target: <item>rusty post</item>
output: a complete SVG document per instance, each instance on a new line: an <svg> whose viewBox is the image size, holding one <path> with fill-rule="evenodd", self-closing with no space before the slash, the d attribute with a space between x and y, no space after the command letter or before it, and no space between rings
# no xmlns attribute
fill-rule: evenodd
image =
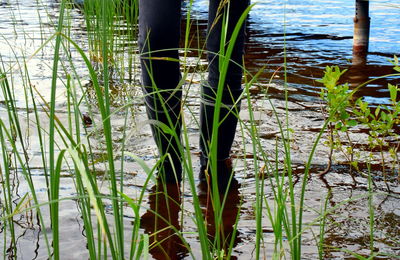
<svg viewBox="0 0 400 260"><path fill-rule="evenodd" d="M355 7L354 27L353 48L353 65L360 65L365 64L366 60L366 56L368 52L368 48L370 29L369 5L369 0L356 0Z"/></svg>

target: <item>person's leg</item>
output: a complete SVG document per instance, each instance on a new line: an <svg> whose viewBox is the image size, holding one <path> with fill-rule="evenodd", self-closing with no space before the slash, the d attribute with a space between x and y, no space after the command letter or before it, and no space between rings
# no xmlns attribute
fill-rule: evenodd
<svg viewBox="0 0 400 260"><path fill-rule="evenodd" d="M208 166L209 146L211 141L213 125L214 106L220 78L219 59L222 25L223 15L227 13L228 20L227 41L226 48L233 31L240 17L249 4L249 0L231 0L230 4L220 9L221 0L210 0L208 30L207 48L208 52L209 68L208 84L202 85L202 100L200 114L200 125L201 131L200 142L200 146L202 154L201 159L201 174L205 175L203 170L211 168ZM242 81L242 61L245 37L243 25L237 38L231 58L224 85L222 100L223 105L220 111L220 121L223 120L218 129L217 162L217 173L219 182L226 182L229 178L232 170L229 159L231 147L234 139L238 119L235 114L240 110L240 101L238 99L242 92L241 79ZM226 184L221 183L222 186Z"/></svg>
<svg viewBox="0 0 400 260"><path fill-rule="evenodd" d="M178 57L178 51L180 34L181 6L181 0L139 0L139 45L141 56L142 82L143 90L145 97L146 108L149 119L154 120L151 126L153 135L159 151L160 156L168 155L158 169L160 177L165 178L167 182L171 182L180 181L182 168L180 158L180 141L172 135L164 132L160 127L160 123L165 124L176 132L177 136L180 137L181 125L180 113L181 109L181 90L178 86L181 78Z"/></svg>

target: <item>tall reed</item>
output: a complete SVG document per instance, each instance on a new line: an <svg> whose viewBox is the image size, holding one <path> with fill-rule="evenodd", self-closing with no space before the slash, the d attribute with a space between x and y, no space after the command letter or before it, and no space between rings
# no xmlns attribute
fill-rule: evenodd
<svg viewBox="0 0 400 260"><path fill-rule="evenodd" d="M112 105L112 89L115 82L137 87L133 80L138 72L136 65L137 55L130 49L135 38L138 10L138 1L110 1L104 0L84 1L83 8L87 31L87 46L80 46L71 33L71 1L61 0L56 30L46 39L41 39L41 45L31 56L36 56L45 48L54 47L51 81L51 93L48 101L32 83L29 76L29 57L9 68L1 61L0 82L7 118L0 118L0 134L1 152L0 178L2 189L2 210L0 219L3 223L3 256L15 257L19 255L14 217L29 209L36 212L42 230L51 229L51 235L42 231L48 259L60 259L63 255L60 215L64 200L76 200L82 220L88 255L89 259L140 259L147 258L151 249L161 244L161 241L149 244L158 233L142 234L140 214L146 207L144 203L150 183L156 183L155 168L164 160L168 160L168 155L161 157L153 167L127 148L130 132L129 110L141 96L128 98L119 108ZM252 165L245 165L255 176L255 259L265 258L264 221L269 220L273 230L274 242L272 255L274 259L288 258L302 259L303 233L318 222L320 230L316 245L319 258L324 258L324 233L327 223L325 217L351 200L344 201L333 208L328 208L326 199L318 216L312 223L305 224L303 219L307 184L314 154L327 126L332 119L332 114L326 121L315 139L306 164L299 191L295 191L290 144L290 129L287 88L284 93L286 104L285 117L281 118L267 94L264 101L271 105L282 141L276 141L275 153L271 156L263 147L256 124L250 89L259 79L263 68L253 75L244 67L244 91L242 98L246 100L250 122L238 121L242 137L251 136L252 142L250 153L254 159ZM240 210L233 223L234 231L229 241L224 241L223 228L223 212L228 202L228 191L221 196L217 182L212 182L210 194L216 233L212 237L208 234L207 225L196 187L197 183L190 145L187 123L192 118L186 118L184 113L182 138L172 130L176 127L171 119L160 127L178 141L182 139L184 144L180 149L184 171L183 191L191 194L192 206L188 209L181 203L181 226L188 214L195 225L194 229L200 246L200 256L194 254L187 237L186 226L180 230L170 225L188 251L191 258L214 259L228 259L232 257L237 229L240 221ZM48 199L44 202L39 198L31 167L20 112L15 102L14 81L16 67L26 74L23 81L26 116L37 132L36 136L41 154L41 169L45 178ZM224 25L220 52L216 54L220 62L221 68L214 117L210 154L212 179L217 179L217 154L219 117L222 108L222 92L234 45L240 29L254 4L248 7L240 18L229 41L224 37L226 33ZM124 157L131 157L147 176L135 199L127 195ZM187 7L186 24L182 60L183 68L181 86L191 79L187 65L189 51L195 50L199 52L198 64L205 47L191 49L191 20L193 0ZM370 254L374 256L374 220L372 176L368 174L368 191L370 222ZM103 178L96 176L96 168L100 160L96 160L92 137L103 145L105 172ZM113 141L114 131L112 118L120 112L125 112L121 142ZM74 196L67 197L60 192L64 172L69 172L75 188ZM30 191L21 198L17 198L13 187L18 175L22 175ZM88 111L91 118L101 118L93 124L94 138L82 122L83 111ZM66 94L66 122L61 118L57 109L60 91ZM82 61L88 74L84 80L77 70L77 58ZM133 210L132 226L126 226L127 205ZM267 190L273 194L273 205L267 200ZM220 18L225 26L229 14L225 13ZM90 99L88 87L94 92L94 99ZM284 154L283 163L278 157L282 149ZM195 116L189 107L184 107L190 115ZM47 116L49 123L45 125L43 115ZM116 163L117 159L121 159L120 170ZM85 88L83 82L88 79L90 83ZM238 117L240 111L230 111ZM46 220L48 206L50 222ZM73 49L76 56L69 55ZM168 223L166 217L158 216ZM29 208L30 199L33 205ZM32 109L34 116L29 114Z"/></svg>

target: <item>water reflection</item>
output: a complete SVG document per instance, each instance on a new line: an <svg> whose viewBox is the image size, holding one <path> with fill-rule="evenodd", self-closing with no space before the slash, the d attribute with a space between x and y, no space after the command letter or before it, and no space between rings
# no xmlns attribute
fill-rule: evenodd
<svg viewBox="0 0 400 260"><path fill-rule="evenodd" d="M225 204L222 212L221 223L215 223L215 213L212 198L211 190L207 182L200 182L198 186L199 194L198 194L200 205L204 214L207 226L207 233L210 241L215 247L220 243L220 248L227 252L230 246L235 247L240 240L238 231L235 229L235 225L239 211L239 207L241 199L239 192L239 188L240 186L237 180L233 178L229 187L229 189L226 193ZM225 195L222 191L219 195L221 204ZM237 259L234 255L229 259ZM220 241L217 241L218 237Z"/></svg>
<svg viewBox="0 0 400 260"><path fill-rule="evenodd" d="M141 217L141 226L148 235L149 233L150 247L149 251L154 258L155 259L182 259L187 255L188 249L184 242L180 233L181 229L179 222L179 215L181 203L181 197L180 186L176 184L166 184L158 183L151 188L149 199L150 209Z"/></svg>
<svg viewBox="0 0 400 260"><path fill-rule="evenodd" d="M182 259L189 255L188 245L184 240L181 233L182 229L180 222L181 197L180 186L176 184L166 184L158 183L151 188L149 199L150 208L146 212L141 218L141 225L145 233L149 234L150 247L149 251L154 259ZM240 240L235 225L239 211L240 198L238 181L233 178L226 196L226 202L222 214L221 223L216 224L211 192L206 182L200 182L198 186L198 194L199 200L207 227L208 238L212 246L216 247L220 243L220 248L227 252L230 246L235 247ZM221 202L224 198L224 194L219 194ZM233 255L230 259L237 259Z"/></svg>

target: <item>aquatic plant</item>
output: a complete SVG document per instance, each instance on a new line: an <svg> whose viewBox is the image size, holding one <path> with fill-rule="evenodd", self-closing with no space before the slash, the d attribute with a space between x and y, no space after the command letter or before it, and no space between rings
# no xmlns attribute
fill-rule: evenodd
<svg viewBox="0 0 400 260"><path fill-rule="evenodd" d="M78 207L78 223L84 226L80 229L85 246L83 254L92 259L110 258L115 259L145 259L172 236L176 236L191 258L214 259L228 259L232 256L240 220L242 200L237 196L233 199L227 193L219 195L216 182L205 196L198 195L195 167L193 166L187 122L197 118L189 105L182 108L189 112L183 118L183 146L181 151L185 173L181 197L174 198L160 187L155 191L148 187L155 183L155 168L168 157L158 158L155 165L150 166L129 148L135 111L132 107L143 99L142 95L121 97L122 101L113 103L113 84L122 83L124 92L129 88L140 89L135 77L138 71L134 44L137 16L137 1L97 1L83 1L88 43L80 43L71 32L71 2L61 1L58 19L56 31L50 34L31 55L36 57L45 47L52 50L50 98L30 81L29 59L15 55L16 64L1 63L0 80L6 118L0 118L0 137L1 149L0 180L2 187L0 205L1 229L3 233L2 252L4 258L19 257L17 217L26 218L30 228L35 229L46 250L39 255L58 260L64 252L62 230L62 210L69 201ZM260 259L266 254L265 221L271 222L273 241L273 259L302 259L303 233L319 224L319 233L315 238L319 257L323 259L326 248L324 237L329 214L355 199L346 200L333 207L328 208L328 197L322 201L318 216L310 223L304 223L305 199L312 161L316 148L327 128L333 133L346 132L357 123L363 122L376 132L371 140L379 147L384 144L374 140L386 135L395 136L390 128L398 123L398 107L384 106L374 113L363 100L357 101L355 111L347 111L352 105L347 84L338 87L337 81L342 73L339 69L329 70L325 79L330 88L322 95L328 103L328 117L315 139L298 186L292 163L291 138L293 133L289 123L288 92L285 88L285 117L278 113L272 101L265 92L264 102L271 105L279 129L275 153L268 153L262 143L254 114L255 109L250 90L262 73L263 68L253 75L244 68L245 90L242 97L248 105L249 121L240 120L239 128L243 138L251 137L251 146L242 149L253 158L251 163L244 160L246 175L255 179L254 208L255 236L254 240L255 258ZM192 0L187 7L182 64L182 86L186 81L189 89L193 83L189 65L188 51L199 51L194 63L200 64L204 46L191 49L190 23ZM144 203L146 195L175 204L181 227L185 224L187 229L180 228L167 216L157 212L157 206L148 208ZM368 171L368 194L370 213L370 241L371 255L378 255L373 251L374 223L372 173ZM126 188L129 183L128 163L134 164L146 176L142 183L132 188L137 194ZM221 61L221 85L227 69L234 41L223 42L221 51L218 55ZM141 217L143 210L152 214L154 220L165 223L163 230L143 231ZM23 109L16 106L17 77L21 77L24 90ZM237 207L231 219L231 233L227 235L223 220L226 216L225 208ZM30 142L39 143L39 160L33 166ZM116 137L114 117L123 113L121 136ZM21 176L28 187L21 196L15 188ZM70 180L74 188L67 197L61 192L66 180ZM44 188L34 181L37 167L46 181ZM195 253L187 239L192 235L200 245L199 251ZM179 139L170 122L159 127ZM250 6L242 16L233 35L235 39L238 30L253 6ZM392 85L389 90L394 105L398 98L398 88ZM65 95L65 111L58 110L58 98ZM222 105L220 91L217 95L216 118ZM33 127L38 135L31 135L25 127L25 123ZM167 230L174 234L160 240L158 236ZM85 73L77 73L78 62L82 62ZM211 160L216 160L216 150L211 148ZM189 195L194 204L189 206L185 201ZM215 148L218 140L215 134L212 142ZM397 156L398 148L393 147L393 156ZM396 57L394 63L399 68ZM75 56L70 55L73 48ZM238 111L232 112L239 117ZM347 252L361 258L353 252Z"/></svg>
<svg viewBox="0 0 400 260"><path fill-rule="evenodd" d="M378 150L380 156L382 172L385 182L387 182L386 158L385 150L388 150L389 155L392 159L391 163L392 167L392 174L399 171L399 162L398 158L399 144L398 145L399 136L395 129L398 127L399 119L400 105L398 99L399 87L388 83L389 104L385 105L372 106L361 97L353 102L353 95L363 86L375 80L374 79L360 85L353 90L349 90L349 83L338 84L339 79L347 70L342 71L336 66L326 68L324 76L319 82L324 83L324 88L321 88L320 97L326 102L328 115L330 137L328 143L330 150L330 162L326 170L319 174L326 174L330 169L332 153L334 149L338 149L345 155L350 166L350 172L353 167L362 175L362 172L359 167L360 152L355 153L355 145L350 136L351 131L350 128L356 127L364 129L368 135L367 141L370 160L373 160L375 151ZM394 66L395 72L400 70L397 56L391 62ZM348 146L345 146L340 133L345 133ZM388 77L397 76L400 74L390 74L382 77ZM354 159L354 155L356 155L358 160ZM386 187L390 190L389 186Z"/></svg>
<svg viewBox="0 0 400 260"><path fill-rule="evenodd" d="M327 167L320 175L327 173L330 169L332 162L332 154L334 149L341 149L343 154L346 156L350 166L350 172L354 182L355 180L352 174L352 166L354 154L354 146L349 134L348 128L357 125L357 122L353 119L351 119L348 110L352 96L349 90L349 84L338 84L339 78L347 71L345 70L341 71L338 66L333 66L331 67L326 67L323 78L318 81L324 84L325 88L321 88L320 97L327 103L327 116L329 123L329 138L328 142L330 147L329 162ZM349 144L349 147L345 150L343 150L341 138L339 132L345 133L345 137Z"/></svg>

